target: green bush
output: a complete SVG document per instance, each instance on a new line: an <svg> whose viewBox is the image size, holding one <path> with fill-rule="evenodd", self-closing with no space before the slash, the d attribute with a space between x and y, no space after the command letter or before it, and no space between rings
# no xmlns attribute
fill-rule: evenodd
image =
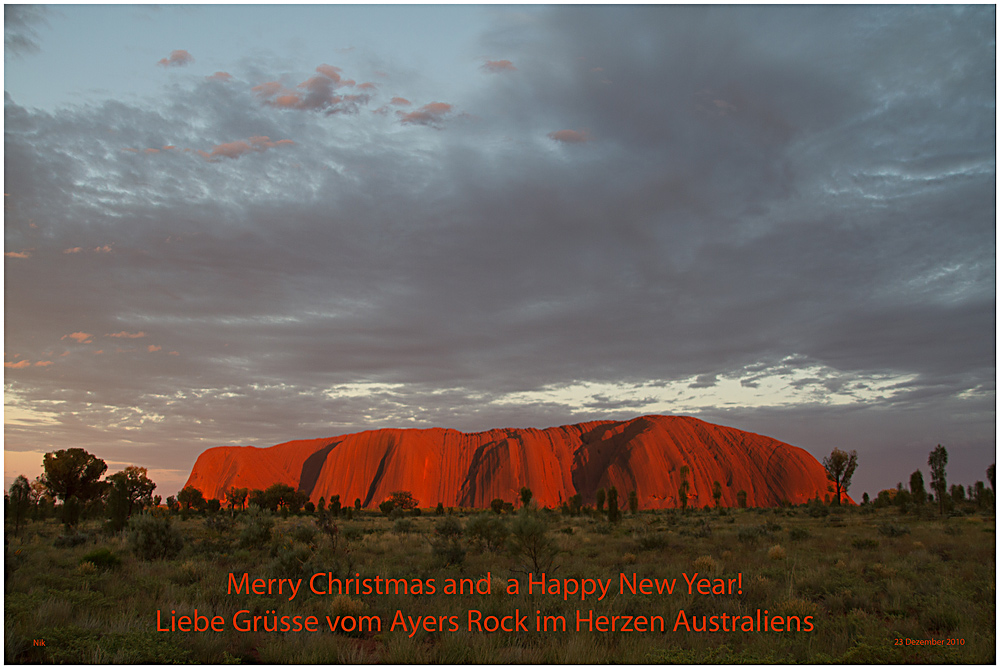
<svg viewBox="0 0 1000 669"><path fill-rule="evenodd" d="M556 545L548 533L548 524L538 514L520 514L514 522L511 529L510 544L512 554L522 565L522 570L536 573L550 571L557 551Z"/></svg>
<svg viewBox="0 0 1000 669"><path fill-rule="evenodd" d="M639 550L662 550L667 548L669 544L667 533L657 532L647 532L639 535L637 542Z"/></svg>
<svg viewBox="0 0 1000 669"><path fill-rule="evenodd" d="M113 569L120 565L121 559L109 549L105 547L90 552L82 557L79 562L81 564L85 562L92 563L96 568L107 570Z"/></svg>
<svg viewBox="0 0 1000 669"><path fill-rule="evenodd" d="M249 510L242 518L244 526L240 533L239 542L240 547L251 549L263 546L270 542L274 520L265 512L255 507Z"/></svg>
<svg viewBox="0 0 1000 669"><path fill-rule="evenodd" d="M479 549L494 552L500 550L506 542L509 531L503 520L495 515L485 513L481 513L472 517L466 525L465 531L471 544Z"/></svg>
<svg viewBox="0 0 1000 669"><path fill-rule="evenodd" d="M53 545L57 548L72 548L83 544L88 541L88 535L83 533L73 533L75 534L61 535L56 538Z"/></svg>
<svg viewBox="0 0 1000 669"><path fill-rule="evenodd" d="M790 540L795 541L799 541L807 539L811 537L811 533L805 528L796 527L789 530L789 536Z"/></svg>
<svg viewBox="0 0 1000 669"><path fill-rule="evenodd" d="M759 540L764 536L764 533L760 527L754 526L750 527L745 527L740 529L737 534L737 539L742 543L749 546L756 545Z"/></svg>
<svg viewBox="0 0 1000 669"><path fill-rule="evenodd" d="M879 534L889 537L899 537L910 533L909 528L905 526L892 524L893 523L883 523L878 526L878 530Z"/></svg>
<svg viewBox="0 0 1000 669"><path fill-rule="evenodd" d="M361 528L353 525L343 527L341 535L346 541L352 541L360 539L363 534Z"/></svg>
<svg viewBox="0 0 1000 669"><path fill-rule="evenodd" d="M146 513L130 517L127 533L129 545L135 554L142 560L168 559L177 555L183 546L183 537L172 527L169 517L159 517Z"/></svg>
<svg viewBox="0 0 1000 669"><path fill-rule="evenodd" d="M455 517L445 517L435 526L435 539L431 541L433 555L438 562L445 566L463 564L466 553L459 540L463 532L460 522Z"/></svg>
<svg viewBox="0 0 1000 669"><path fill-rule="evenodd" d="M292 528L290 533L293 539L304 544L312 544L316 533L316 528L308 525L301 525L297 524Z"/></svg>

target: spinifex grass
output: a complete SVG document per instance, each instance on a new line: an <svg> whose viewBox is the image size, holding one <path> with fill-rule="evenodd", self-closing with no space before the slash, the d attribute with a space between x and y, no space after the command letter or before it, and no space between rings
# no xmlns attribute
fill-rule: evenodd
<svg viewBox="0 0 1000 669"><path fill-rule="evenodd" d="M612 525L598 515L570 516L537 510L547 529L539 548L555 579L612 579L609 594L602 600L526 591L532 561L506 547L490 551L466 534L456 537L465 557L450 565L433 547L442 518L429 512L400 521L365 511L337 521L339 532L333 536L314 530L312 516L276 517L269 541L241 544L242 523L199 517L172 520L185 544L174 558L146 561L131 552L124 535L102 535L97 521L84 522L85 543L55 548L61 529L54 521L30 523L17 538L8 533L5 605L5 661L10 662L140 663L184 662L349 663L995 663L995 517L979 515L946 518L885 510L863 513L856 507L819 516L800 509L640 512ZM382 577L435 582L437 594L311 594L307 582L317 572L341 579ZM688 617L756 616L757 612L812 621L812 631L673 631L680 611ZM237 631L231 621L243 609L253 615L314 616L322 623L320 632ZM297 597L227 593L229 572L252 579L303 579ZM577 611L584 615L665 621L665 631L576 631ZM196 608L200 616L225 620L223 632L157 632L157 616L192 615ZM621 573L639 580L677 579L673 594L633 595L619 591ZM526 618L528 631L469 631L469 610L512 624L515 611ZM683 573L716 582L741 577L742 592L689 592ZM330 632L325 617L378 616L382 628ZM491 593L443 594L445 579L482 579L489 573ZM414 632L410 623L390 630L398 612L409 620L427 620ZM459 511L450 516L464 527L477 511ZM912 640L956 640L953 645L913 645ZM519 581L520 594L507 595L508 578ZM497 516L511 530L518 515Z"/></svg>

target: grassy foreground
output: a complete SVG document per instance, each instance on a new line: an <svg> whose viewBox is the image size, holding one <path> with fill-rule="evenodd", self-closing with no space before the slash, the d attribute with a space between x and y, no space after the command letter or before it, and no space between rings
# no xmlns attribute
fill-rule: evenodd
<svg viewBox="0 0 1000 669"><path fill-rule="evenodd" d="M102 533L97 520L83 523L86 542L70 547L55 520L30 523L16 536L6 530L5 659L7 663L610 663L995 663L995 517L992 513L940 518L930 509L901 516L895 509L836 509L824 515L802 508L688 512L641 511L612 525L598 515L569 516L545 511L498 515L486 510L390 518L368 511L334 519L336 532L319 530L312 516L229 518L225 511L214 517L173 518L171 527L183 538L183 549L170 559L144 560L132 552L127 534ZM434 581L436 594L314 595L307 590L311 575L326 588L329 576ZM542 571L552 580L611 579L606 597L527 592L529 574ZM722 615L755 617L758 612L811 621L812 631L722 631ZM659 616L665 621L665 631L575 631L577 612L584 617L618 616L617 626ZM227 593L230 572L238 579L304 579L292 602L285 582L282 594ZM619 577L676 580L672 594L621 594ZM276 616L317 616L319 631L264 632L271 611ZM170 616L191 616L220 620L221 631L157 631L157 611L162 625L170 627ZM468 631L470 610L488 625L519 612L530 631ZM719 631L673 630L680 610L695 628L713 615ZM464 579L466 594L444 594L446 579ZM470 586L490 573L490 594L468 593ZM392 624L398 612L412 621L421 616L420 629ZM236 630L255 615L264 617L256 632ZM708 580L702 595L686 584L696 574ZM327 616L354 629L330 631ZM736 578L742 592L717 592ZM535 631L536 621L549 616L550 631ZM507 594L508 579L518 579L520 594ZM382 631L358 623L377 615ZM552 631L561 615L568 631ZM522 535L502 537L520 524ZM933 638L942 645L916 645ZM538 521L525 531L527 516Z"/></svg>

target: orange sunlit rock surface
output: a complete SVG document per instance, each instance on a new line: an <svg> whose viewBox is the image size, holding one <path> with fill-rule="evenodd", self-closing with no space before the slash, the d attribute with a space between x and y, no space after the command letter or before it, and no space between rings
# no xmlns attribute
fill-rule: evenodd
<svg viewBox="0 0 1000 669"><path fill-rule="evenodd" d="M336 494L346 506L359 498L365 507L376 506L394 491L409 490L424 508L437 506L487 507L494 498L516 503L522 486L528 486L539 506L557 506L579 492L586 504L594 504L596 489L616 486L623 506L631 489L637 492L641 509L679 507L678 493L683 465L690 469L689 506L713 505L712 488L716 480L722 485L722 506L736 506L738 491L746 491L748 506L776 506L786 500L796 504L828 494L828 482L822 465L806 451L767 437L690 418L653 415L625 421L600 421L543 429L499 429L470 434L448 429L382 429L323 439L293 441L267 448L227 447L212 448L200 455L186 484L201 490L206 498L223 499L230 486L262 489L280 481L308 493L313 503Z"/></svg>

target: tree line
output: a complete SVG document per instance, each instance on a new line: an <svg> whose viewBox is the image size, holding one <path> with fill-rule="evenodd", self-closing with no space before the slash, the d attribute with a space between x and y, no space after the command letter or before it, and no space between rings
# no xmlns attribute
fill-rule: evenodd
<svg viewBox="0 0 1000 669"><path fill-rule="evenodd" d="M28 518L44 518L56 512L68 529L75 527L82 517L106 517L110 530L121 531L133 514L161 505L162 497L153 494L156 484L148 477L146 468L131 466L103 478L107 470L105 462L80 447L46 453L43 459L44 473L31 482L22 475L17 477L5 495L5 505L16 534ZM935 503L941 516L960 505L971 504L979 508L992 508L995 501L995 462L987 470L989 489L982 480L972 485L947 484L948 451L939 444L929 455L930 490L926 490L921 470L911 473L908 489L900 481L896 489L882 490L873 501L865 491L862 505L909 507ZM308 494L283 483L276 483L263 490L233 487L226 491L224 501L232 513L252 506L266 511L296 514L302 512L336 516L353 509L342 505L339 494L312 504ZM841 505L858 465L857 452L835 449L822 462L829 484L826 504ZM224 505L220 499L206 499L199 489L189 486L165 500L168 511L185 515L193 512L219 512ZM612 522L619 521L622 509L617 488L612 486L596 490L595 511ZM383 515L397 515L405 511L419 512L419 502L408 491L396 491L378 506ZM687 511L691 484L689 467L682 466L677 496L682 511ZM562 513L579 516L585 508L582 495L576 494L560 504ZM498 514L513 511L513 504L497 498L489 507ZM627 496L627 508L634 514L640 509L637 493L632 489ZM723 487L715 480L712 489L715 507L720 508ZM532 499L532 491L524 486L520 492L521 507L527 507ZM747 493L742 490L737 493L738 507L747 507ZM353 512L360 511L363 502L354 499ZM438 503L437 514L444 513L443 505Z"/></svg>

